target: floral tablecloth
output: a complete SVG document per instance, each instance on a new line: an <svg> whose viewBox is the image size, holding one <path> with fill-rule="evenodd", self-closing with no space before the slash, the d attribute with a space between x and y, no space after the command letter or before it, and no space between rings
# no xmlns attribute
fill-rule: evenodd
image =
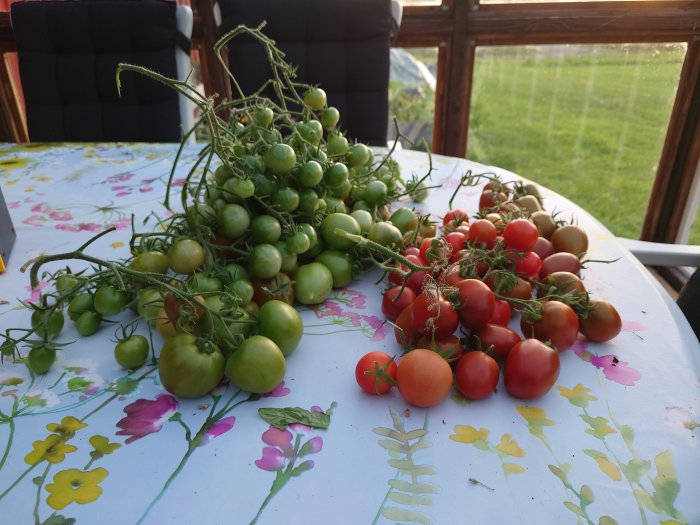
<svg viewBox="0 0 700 525"><path fill-rule="evenodd" d="M25 366L7 360L0 368L0 522L9 524L244 523L404 524L524 523L647 524L700 523L700 346L673 302L601 224L567 201L544 190L546 208L577 219L591 237L591 259L621 259L613 264L592 264L583 273L592 296L612 300L624 319L623 332L608 344L594 344L581 339L561 355L562 367L556 386L545 396L529 404L509 397L502 386L487 400L470 403L456 393L429 410L411 407L395 392L378 399L364 394L355 384L354 365L359 357L372 349L395 353L399 350L380 313L380 292L371 275L335 292L323 305L302 311L306 331L299 348L289 358L285 382L257 401L225 384L198 401L177 399L163 389L152 366L127 373L113 359L114 327L105 327L93 337L80 338L68 322L59 341L77 341L59 352L58 362L47 376L31 377ZM29 324L29 313L19 302L38 299L20 265L39 254L71 251L108 226L117 228L90 247L90 253L109 259L127 257L132 212L137 224L150 213L164 214L160 202L176 151L175 145L86 144L78 145L0 145L0 181L18 236L6 273L0 275L0 330ZM469 169L476 173L492 170L512 179L512 174L459 159L435 156L431 198L421 207L441 215L461 176ZM299 407L331 413L327 431L294 424L282 432L258 416L259 407ZM427 172L427 155L406 150L396 154L405 176ZM458 206L475 211L480 188L461 189ZM185 149L181 166L191 163L201 147L193 144ZM187 173L183 166L175 177L177 185Z"/></svg>

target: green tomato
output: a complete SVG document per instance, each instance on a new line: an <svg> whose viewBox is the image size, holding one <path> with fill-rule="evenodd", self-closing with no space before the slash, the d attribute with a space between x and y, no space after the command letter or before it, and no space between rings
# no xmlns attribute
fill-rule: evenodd
<svg viewBox="0 0 700 525"><path fill-rule="evenodd" d="M402 234L417 230L418 225L418 218L416 214L412 209L403 207L396 210L390 217L390 222L400 230Z"/></svg>
<svg viewBox="0 0 700 525"><path fill-rule="evenodd" d="M137 311L140 316L141 317L148 322L154 321L160 316L160 311L164 306L163 296L159 289L152 287L139 290L137 301Z"/></svg>
<svg viewBox="0 0 700 525"><path fill-rule="evenodd" d="M331 273L333 281L333 288L342 288L351 283L353 270L353 260L347 253L337 250L324 250L315 259L315 261L324 265Z"/></svg>
<svg viewBox="0 0 700 525"><path fill-rule="evenodd" d="M158 251L148 251L137 254L133 259L130 264L131 269L139 272L165 274L168 270L168 258L165 253Z"/></svg>
<svg viewBox="0 0 700 525"><path fill-rule="evenodd" d="M366 185L364 193L364 200L371 206L383 204L386 200L388 191L387 187L381 180L372 180Z"/></svg>
<svg viewBox="0 0 700 525"><path fill-rule="evenodd" d="M189 239L179 239L173 243L168 252L168 260L170 268L176 273L189 275L202 266L205 261L205 251L201 244L195 240Z"/></svg>
<svg viewBox="0 0 700 525"><path fill-rule="evenodd" d="M282 258L282 263L280 268L280 272L287 274L291 274L295 272L298 266L298 259L297 254L289 250L285 241L279 241L274 244Z"/></svg>
<svg viewBox="0 0 700 525"><path fill-rule="evenodd" d="M239 279L249 279L249 275L246 268L240 264L236 263L229 263L223 268L228 278L228 283Z"/></svg>
<svg viewBox="0 0 700 525"><path fill-rule="evenodd" d="M233 178L231 184L231 188L234 194L243 199L249 198L254 195L255 191L255 185L253 181L249 179Z"/></svg>
<svg viewBox="0 0 700 525"><path fill-rule="evenodd" d="M311 160L302 165L298 175L299 181L303 187L313 187L320 183L323 178L323 169L320 163L314 160Z"/></svg>
<svg viewBox="0 0 700 525"><path fill-rule="evenodd" d="M265 166L274 173L278 175L289 173L296 163L296 155L292 147L286 144L276 144L269 149L264 158Z"/></svg>
<svg viewBox="0 0 700 525"><path fill-rule="evenodd" d="M358 143L351 146L347 154L347 160L348 164L352 167L362 166L366 164L371 156L371 152L369 148L365 145L361 143Z"/></svg>
<svg viewBox="0 0 700 525"><path fill-rule="evenodd" d="M119 365L126 369L135 369L140 367L147 361L149 350L149 344L147 338L141 335L133 334L124 339L119 341L116 345L114 351L114 355L116 360Z"/></svg>
<svg viewBox="0 0 700 525"><path fill-rule="evenodd" d="M284 355L278 346L270 339L261 335L255 335L243 341L238 349L231 354L226 362L225 371L231 382L237 387L248 392L262 394L272 391L284 378L286 371L286 365Z"/></svg>
<svg viewBox="0 0 700 525"><path fill-rule="evenodd" d="M99 287L95 293L93 305L96 312L104 316L113 316L123 311L127 303L127 295L125 291L119 290L114 285L105 285Z"/></svg>
<svg viewBox="0 0 700 525"><path fill-rule="evenodd" d="M291 354L297 347L303 335L303 322L297 310L285 302L277 300L271 300L264 303L260 308L258 313L259 327L259 334L268 338L274 342L280 349L285 357Z"/></svg>
<svg viewBox="0 0 700 525"><path fill-rule="evenodd" d="M243 304L247 303L253 299L254 290L253 285L248 279L239 279L234 281L226 286L226 290L233 295L239 300L239 304Z"/></svg>
<svg viewBox="0 0 700 525"><path fill-rule="evenodd" d="M187 217L187 224L194 229L197 225L211 227L216 223L217 215L215 208L208 204L204 203L195 203L187 208L186 219Z"/></svg>
<svg viewBox="0 0 700 525"><path fill-rule="evenodd" d="M247 211L244 207L237 204L228 204L218 211L218 224L220 233L226 237L233 239L237 239L243 235L248 229L250 225L250 217Z"/></svg>
<svg viewBox="0 0 700 525"><path fill-rule="evenodd" d="M342 230L349 233L357 235L361 235L361 228L357 221L350 215L342 213L331 213L324 218L321 225L321 234L323 239L328 247L343 250L347 250L353 247L356 243L349 239L342 237L335 232L336 229Z"/></svg>
<svg viewBox="0 0 700 525"><path fill-rule="evenodd" d="M346 214L347 210L345 203L341 199L334 197L327 197L324 199L326 207L327 212L333 214L333 213Z"/></svg>
<svg viewBox="0 0 700 525"><path fill-rule="evenodd" d="M292 212L298 208L300 200L299 194L295 189L288 186L280 188L272 195L272 204L275 209L281 212Z"/></svg>
<svg viewBox="0 0 700 525"><path fill-rule="evenodd" d="M30 348L26 363L29 369L35 374L44 374L48 372L56 359L56 350L52 345L38 344Z"/></svg>
<svg viewBox="0 0 700 525"><path fill-rule="evenodd" d="M80 284L80 279L69 274L60 274L56 279L55 285L56 289L59 293L64 294L72 290Z"/></svg>
<svg viewBox="0 0 700 525"><path fill-rule="evenodd" d="M267 107L264 107L255 112L253 119L256 125L266 128L271 125L274 117L274 113L273 110Z"/></svg>
<svg viewBox="0 0 700 525"><path fill-rule="evenodd" d="M403 243L403 236L400 230L395 226L389 222L375 222L371 227L368 233L368 239L377 243L383 246L392 247L401 247Z"/></svg>
<svg viewBox="0 0 700 525"><path fill-rule="evenodd" d="M75 322L77 332L82 336L85 337L92 335L99 330L102 319L101 315L99 313L92 311L88 311L81 313Z"/></svg>
<svg viewBox="0 0 700 525"><path fill-rule="evenodd" d="M349 144L347 139L343 135L335 133L328 138L326 146L327 154L330 156L337 156L344 155L348 152L349 148Z"/></svg>
<svg viewBox="0 0 700 525"><path fill-rule="evenodd" d="M187 283L190 290L197 292L206 293L222 291L224 286L222 282L218 277L199 272L196 272L187 279Z"/></svg>
<svg viewBox="0 0 700 525"><path fill-rule="evenodd" d="M217 168L214 173L214 179L219 185L223 185L229 178L233 176L232 170L224 164L220 164Z"/></svg>
<svg viewBox="0 0 700 525"><path fill-rule="evenodd" d="M33 311L31 318L31 325L34 330L36 330L36 335L42 338L53 339L59 335L64 325L64 315L61 309L57 308L51 311L47 309L37 310Z"/></svg>
<svg viewBox="0 0 700 525"><path fill-rule="evenodd" d="M256 189L257 196L262 197L269 196L273 194L277 189L278 185L273 176L269 177L261 173L259 173L253 176L253 181L255 185Z"/></svg>
<svg viewBox="0 0 700 525"><path fill-rule="evenodd" d="M81 314L87 311L93 311L94 309L93 305L94 297L92 293L84 292L73 297L70 302L68 308L68 312L69 318L73 321L77 321Z"/></svg>
<svg viewBox="0 0 700 525"><path fill-rule="evenodd" d="M213 389L221 380L223 376L225 359L219 348L215 344L190 334L180 334L166 340L160 354L158 367L160 380L167 391L178 396L188 398L195 398L203 396Z"/></svg>
<svg viewBox="0 0 700 525"><path fill-rule="evenodd" d="M418 181L407 184L407 189L411 198L415 202L423 202L428 196L428 185L424 181L419 183L416 182Z"/></svg>
<svg viewBox="0 0 700 525"><path fill-rule="evenodd" d="M249 256L249 270L251 276L259 278L271 278L280 271L282 263L282 256L273 244L263 243L253 247Z"/></svg>
<svg viewBox="0 0 700 525"><path fill-rule="evenodd" d="M307 235L303 231L299 231L288 237L285 244L288 250L292 253L297 254L301 254L307 251L310 247L311 243Z"/></svg>
<svg viewBox="0 0 700 525"><path fill-rule="evenodd" d="M300 192L299 197L299 203L298 210L304 214L311 215L318 210L319 206L319 196L313 189L309 188L305 188Z"/></svg>
<svg viewBox="0 0 700 525"><path fill-rule="evenodd" d="M297 301L302 304L308 305L312 305L321 303L327 299L333 287L333 277L329 269L321 263L313 262L299 267L294 277L294 290Z"/></svg>
<svg viewBox="0 0 700 525"><path fill-rule="evenodd" d="M270 215L258 215L252 220L250 230L253 244L269 243L270 245L280 239L282 230L281 225L278 219Z"/></svg>
<svg viewBox="0 0 700 525"><path fill-rule="evenodd" d="M327 100L327 96L324 90L319 88L310 88L305 92L303 96L305 104L311 109L315 111L321 110L326 106Z"/></svg>
<svg viewBox="0 0 700 525"><path fill-rule="evenodd" d="M311 120L304 123L300 123L295 126L297 130L304 140L316 146L319 144L323 136L323 128L320 122L316 120Z"/></svg>
<svg viewBox="0 0 700 525"><path fill-rule="evenodd" d="M331 188L342 186L348 182L349 172L347 166L344 164L339 162L332 165L325 172L323 178L324 182Z"/></svg>
<svg viewBox="0 0 700 525"><path fill-rule="evenodd" d="M321 114L321 122L324 128L328 129L333 128L338 124L340 118L340 114L337 108L333 107L327 107Z"/></svg>
<svg viewBox="0 0 700 525"><path fill-rule="evenodd" d="M373 223L373 219L371 213L367 210L361 209L357 209L352 211L350 215L357 221L360 226L361 233L364 234L368 232Z"/></svg>

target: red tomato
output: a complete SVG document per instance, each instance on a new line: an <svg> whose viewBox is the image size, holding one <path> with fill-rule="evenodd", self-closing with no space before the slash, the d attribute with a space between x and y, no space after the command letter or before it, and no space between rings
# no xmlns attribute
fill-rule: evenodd
<svg viewBox="0 0 700 525"><path fill-rule="evenodd" d="M531 249L534 252L543 260L554 253L554 249L550 241L543 237L539 237Z"/></svg>
<svg viewBox="0 0 700 525"><path fill-rule="evenodd" d="M397 381L399 391L406 401L418 407L429 407L437 404L446 397L452 387L453 379L452 370L448 362L435 352L427 349L414 349L404 356L398 366Z"/></svg>
<svg viewBox="0 0 700 525"><path fill-rule="evenodd" d="M471 330L480 328L486 325L493 315L495 304L495 299L493 291L483 282L476 279L465 279L458 282L454 285L457 289L459 294L459 306L457 312L461 323L463 327Z"/></svg>
<svg viewBox="0 0 700 525"><path fill-rule="evenodd" d="M494 324L502 326L507 327L510 321L511 317L511 309L510 305L507 301L503 300L495 300L494 307L494 311L491 319L488 324Z"/></svg>
<svg viewBox="0 0 700 525"><path fill-rule="evenodd" d="M445 338L438 340L426 335L421 336L416 343L416 348L422 348L429 349L436 352L451 364L459 360L464 352L464 347L460 339L453 334L451 334Z"/></svg>
<svg viewBox="0 0 700 525"><path fill-rule="evenodd" d="M396 340L400 345L411 348L421 335L421 334L414 329L412 323L412 318L413 304L410 304L400 313L395 322L396 328L395 326L394 330Z"/></svg>
<svg viewBox="0 0 700 525"><path fill-rule="evenodd" d="M456 384L459 391L467 398L473 400L478 400L486 398L493 393L497 386L500 373L498 363L490 356L483 352L477 351L473 351L465 354L459 361L456 368L455 375Z"/></svg>
<svg viewBox="0 0 700 525"><path fill-rule="evenodd" d="M383 352L374 351L366 354L357 362L355 370L355 377L358 384L365 392L378 395L388 392L396 383L397 371L397 366L392 357Z"/></svg>
<svg viewBox="0 0 700 525"><path fill-rule="evenodd" d="M406 282L406 286L412 289L417 294L421 292L423 283L428 271L418 271L411 275ZM398 273L390 272L388 278L389 282L395 285L401 285L403 281L403 276L399 275ZM421 266L426 266L425 262L421 257L413 255L407 255L405 258L414 264ZM409 269L401 264L400 268L405 271Z"/></svg>
<svg viewBox="0 0 700 525"><path fill-rule="evenodd" d="M485 188L482 192L479 201L479 210L481 211L485 209L492 208L501 203L506 201L507 197L505 193L496 191L489 189Z"/></svg>
<svg viewBox="0 0 700 525"><path fill-rule="evenodd" d="M516 277L514 286L506 290L505 289L498 292L502 297L525 300L531 299L532 295L532 285L527 281L519 277ZM497 285L496 279L489 275L484 281L486 285L496 293Z"/></svg>
<svg viewBox="0 0 700 525"><path fill-rule="evenodd" d="M582 294L586 292L585 286L580 278L572 273L564 271L560 271L549 274L540 281L545 286L539 286L537 290L537 297L541 298L547 295L554 294L578 293Z"/></svg>
<svg viewBox="0 0 700 525"><path fill-rule="evenodd" d="M621 332L622 322L619 314L613 305L607 301L599 300L590 300L589 304L590 309L586 317L579 319L579 331L588 339L595 342L605 342L611 340Z"/></svg>
<svg viewBox="0 0 700 525"><path fill-rule="evenodd" d="M532 222L526 219L515 219L506 225L503 232L503 236L507 246L512 249L523 251L529 251L534 245L539 235L537 228Z"/></svg>
<svg viewBox="0 0 700 525"><path fill-rule="evenodd" d="M418 247L413 246L405 248L402 254L405 256L411 255L420 256L420 251Z"/></svg>
<svg viewBox="0 0 700 525"><path fill-rule="evenodd" d="M530 400L538 398L548 392L555 383L559 375L560 363L558 352L537 339L526 339L513 346L505 363L504 370L504 382L507 392L514 397L525 400Z"/></svg>
<svg viewBox="0 0 700 525"><path fill-rule="evenodd" d="M442 339L454 333L458 326L459 321L458 316L452 304L441 295L431 290L430 292L423 292L419 294L413 304L412 313L412 327L421 334L434 335L436 339Z"/></svg>
<svg viewBox="0 0 700 525"><path fill-rule="evenodd" d="M487 248L493 248L495 245L497 234L496 226L490 221L486 219L479 219L470 225L469 234L469 239L472 244L476 246L483 246Z"/></svg>
<svg viewBox="0 0 700 525"><path fill-rule="evenodd" d="M395 321L399 315L408 305L412 304L416 297L416 293L411 288L407 287L396 286L387 290L384 294L382 300L382 312L390 321Z"/></svg>
<svg viewBox="0 0 700 525"><path fill-rule="evenodd" d="M451 265L442 273L442 279L447 286L453 286L460 281L464 279L461 275L460 272L461 269L459 265Z"/></svg>
<svg viewBox="0 0 700 525"><path fill-rule="evenodd" d="M524 277L531 277L538 274L542 265L542 261L536 253L532 251L526 251L520 259L516 261L514 272L517 274Z"/></svg>
<svg viewBox="0 0 700 525"><path fill-rule="evenodd" d="M581 264L579 259L576 255L566 252L557 252L559 253L554 253L542 260L542 266L540 272L541 277L543 278L555 272L568 272L577 276L580 276Z"/></svg>
<svg viewBox="0 0 700 525"><path fill-rule="evenodd" d="M479 340L481 350L487 353L500 362L504 362L512 348L516 344L521 341L521 337L514 331L504 326L492 324L488 324L482 328L473 332L472 337Z"/></svg>
<svg viewBox="0 0 700 525"><path fill-rule="evenodd" d="M521 317L521 329L525 338L534 338L544 342L550 342L557 350L562 351L572 346L578 336L579 326L578 317L572 308L565 304L558 301L547 301L541 304L541 319L533 322L529 322L526 316Z"/></svg>
<svg viewBox="0 0 700 525"><path fill-rule="evenodd" d="M432 237L428 237L423 239L420 245L420 257L428 263L439 262L446 260L452 255L452 246L443 239ZM436 246L433 246L433 241L435 241Z"/></svg>
<svg viewBox="0 0 700 525"><path fill-rule="evenodd" d="M443 218L443 226L446 230L453 231L457 227L461 225L469 222L469 218L467 212L461 209L453 209L448 211Z"/></svg>
<svg viewBox="0 0 700 525"><path fill-rule="evenodd" d="M452 250L451 253L454 257L460 250L464 249L467 238L467 236L460 232L454 231L445 235L444 240L452 246Z"/></svg>

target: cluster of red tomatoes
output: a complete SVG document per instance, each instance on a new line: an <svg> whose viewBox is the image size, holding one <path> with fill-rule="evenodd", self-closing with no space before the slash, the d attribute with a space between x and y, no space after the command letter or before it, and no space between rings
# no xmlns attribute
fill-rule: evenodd
<svg viewBox="0 0 700 525"><path fill-rule="evenodd" d="M552 215L542 210L539 198L526 193L522 185L512 188L494 179L482 191L477 218L471 222L465 210L452 209L442 218L443 232L440 237L418 238L398 256L393 268L402 271L388 274L389 287L382 297L382 312L395 327L396 340L405 351L399 362L384 352L372 352L362 357L356 367L356 381L367 392L381 395L396 385L406 401L423 408L441 402L455 384L462 395L473 400L483 399L495 392L502 369L505 388L510 395L527 400L543 396L554 384L560 372L559 353L571 347L580 334L595 342L609 341L621 330L621 319L613 305L606 301L591 299L580 276L588 241L586 233L576 225L559 223ZM519 332L511 328L513 315L520 315Z"/></svg>

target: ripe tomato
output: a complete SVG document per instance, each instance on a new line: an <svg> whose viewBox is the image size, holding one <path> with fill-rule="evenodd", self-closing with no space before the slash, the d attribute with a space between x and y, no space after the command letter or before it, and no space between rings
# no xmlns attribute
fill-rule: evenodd
<svg viewBox="0 0 700 525"><path fill-rule="evenodd" d="M513 346L521 341L521 337L514 331L504 326L493 324L487 324L482 328L473 332L471 336L479 341L476 346L490 355L499 362L504 362Z"/></svg>
<svg viewBox="0 0 700 525"><path fill-rule="evenodd" d="M482 210L492 208L506 201L507 197L505 193L496 191L489 189L484 189L480 195L479 204L479 210L482 211Z"/></svg>
<svg viewBox="0 0 700 525"><path fill-rule="evenodd" d="M253 281L253 299L260 307L266 302L274 299L282 301L292 305L294 301L294 284L287 274L281 272L268 279L257 279Z"/></svg>
<svg viewBox="0 0 700 525"><path fill-rule="evenodd" d="M476 351L465 353L459 361L456 368L455 375L456 384L459 391L467 398L473 400L479 400L487 397L493 393L497 386L500 373L498 363L490 356L484 352Z"/></svg>
<svg viewBox="0 0 700 525"><path fill-rule="evenodd" d="M414 273L407 279L406 286L412 289L417 294L421 293L422 289L423 283L428 273L427 271L419 271ZM390 272L388 278L389 282L396 285L401 285L404 277L398 273ZM415 265L426 266L426 262L419 256L409 254L404 257ZM404 271L409 269L405 266L400 264L400 269Z"/></svg>
<svg viewBox="0 0 700 525"><path fill-rule="evenodd" d="M554 249L550 241L545 238L540 236L530 250L534 252L543 260L548 257L554 253Z"/></svg>
<svg viewBox="0 0 700 525"><path fill-rule="evenodd" d="M521 277L516 277L514 285L510 288L501 290L497 292L500 296L508 298L526 300L531 299L532 295L532 284ZM492 290L496 293L498 285L498 280L492 276L488 276L484 281L489 287Z"/></svg>
<svg viewBox="0 0 700 525"><path fill-rule="evenodd" d="M382 313L391 321L396 321L400 313L409 305L413 303L416 297L416 293L411 288L407 287L396 286L387 290L382 297Z"/></svg>
<svg viewBox="0 0 700 525"><path fill-rule="evenodd" d="M396 384L397 370L397 365L391 356L383 352L376 351L367 353L357 362L355 370L355 377L358 384L364 391L370 394L380 395L389 391Z"/></svg>
<svg viewBox="0 0 700 525"><path fill-rule="evenodd" d="M428 349L415 349L404 356L398 366L397 375L397 382L399 391L406 401L418 407L429 407L437 404L446 397L452 387L453 379L452 370L447 361L438 354Z"/></svg>
<svg viewBox="0 0 700 525"><path fill-rule="evenodd" d="M464 352L464 346L458 337L452 334L445 338L438 340L430 336L424 335L419 338L416 344L416 348L422 348L429 349L436 352L451 364L455 363L460 359Z"/></svg>
<svg viewBox="0 0 700 525"><path fill-rule="evenodd" d="M613 305L607 301L599 300L590 300L589 305L590 309L585 317L579 319L579 331L588 339L595 342L605 342L611 340L621 332L622 322L619 314Z"/></svg>
<svg viewBox="0 0 700 525"><path fill-rule="evenodd" d="M461 250L465 248L467 237L464 233L457 231L453 231L447 234L446 234L444 238L446 242L450 244L452 247L451 253L453 257Z"/></svg>
<svg viewBox="0 0 700 525"><path fill-rule="evenodd" d="M503 236L507 246L512 249L523 251L529 251L534 245L539 235L537 228L532 222L526 219L515 219L506 225L503 232Z"/></svg>
<svg viewBox="0 0 700 525"><path fill-rule="evenodd" d="M443 218L443 226L446 231L453 231L457 227L465 223L468 223L469 221L468 213L461 209L453 209L448 211Z"/></svg>
<svg viewBox="0 0 700 525"><path fill-rule="evenodd" d="M545 301L541 306L541 319L531 323L526 316L521 316L521 330L526 338L534 338L544 342L550 342L557 350L562 351L572 346L578 336L579 326L579 321L577 316L573 309L564 303L557 301Z"/></svg>
<svg viewBox="0 0 700 525"><path fill-rule="evenodd" d="M458 326L459 321L457 313L451 303L440 294L434 291L420 293L413 304L411 321L414 329L420 333L431 335L434 334L436 339L440 339L454 333Z"/></svg>
<svg viewBox="0 0 700 525"><path fill-rule="evenodd" d="M224 356L216 345L190 334L181 334L167 339L160 353L158 368L161 382L168 392L181 397L195 398L203 396L215 387L223 377L224 369Z"/></svg>
<svg viewBox="0 0 700 525"><path fill-rule="evenodd" d="M550 390L558 378L560 369L560 362L558 352L537 339L525 339L514 346L511 350L505 363L504 372L504 382L507 392L514 397L525 400L532 400L540 397Z"/></svg>
<svg viewBox="0 0 700 525"><path fill-rule="evenodd" d="M413 328L412 321L413 304L408 304L396 319L394 331L396 340L403 347L412 347L419 338L421 334Z"/></svg>
<svg viewBox="0 0 700 525"><path fill-rule="evenodd" d="M514 270L516 274L525 277L531 277L539 273L542 264L542 260L534 251L526 251L519 260L516 261Z"/></svg>
<svg viewBox="0 0 700 525"><path fill-rule="evenodd" d="M557 252L559 253L554 253L542 260L542 266L540 272L541 279L555 272L568 272L577 276L580 276L581 263L578 257L572 253L564 252Z"/></svg>
<svg viewBox="0 0 700 525"><path fill-rule="evenodd" d="M537 297L540 298L550 294L557 294L578 293L582 294L586 292L585 286L580 278L572 273L564 271L552 272L540 281L545 286L539 286L537 290Z"/></svg>
<svg viewBox="0 0 700 525"><path fill-rule="evenodd" d="M490 221L486 219L479 219L470 225L469 234L469 241L475 246L482 246L488 248L493 248L495 245L497 234L498 233L495 225Z"/></svg>
<svg viewBox="0 0 700 525"><path fill-rule="evenodd" d="M512 312L510 304L506 301L497 299L494 303L494 311L489 323L507 327L509 323L511 318Z"/></svg>
<svg viewBox="0 0 700 525"><path fill-rule="evenodd" d="M458 282L454 285L457 289L459 294L459 305L457 310L459 319L463 327L471 330L481 328L487 324L493 315L495 304L495 299L493 291L484 283L476 279L465 279Z"/></svg>
<svg viewBox="0 0 700 525"><path fill-rule="evenodd" d="M452 245L443 239L432 237L425 237L421 242L419 249L420 249L420 257L428 263L439 262L447 260L452 255Z"/></svg>

